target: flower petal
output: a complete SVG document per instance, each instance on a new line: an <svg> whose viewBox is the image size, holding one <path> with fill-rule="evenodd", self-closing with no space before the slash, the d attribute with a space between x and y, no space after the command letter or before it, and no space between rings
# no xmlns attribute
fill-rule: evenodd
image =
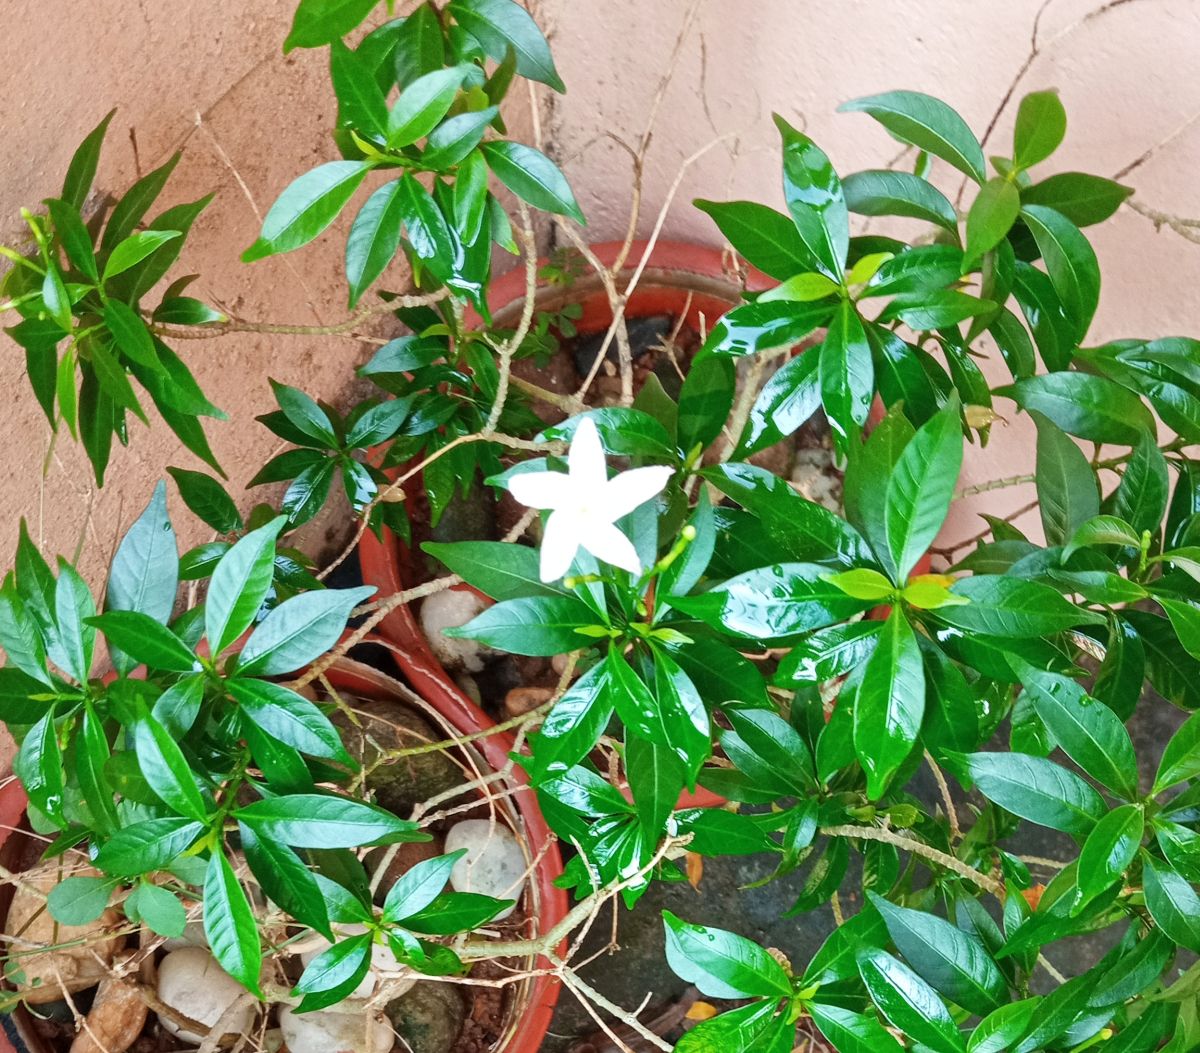
<svg viewBox="0 0 1200 1053"><path fill-rule="evenodd" d="M616 527L609 523L594 520L584 524L580 524L581 528L577 536L578 543L598 559L634 574L639 574L642 569L640 561L632 542Z"/></svg>
<svg viewBox="0 0 1200 1053"><path fill-rule="evenodd" d="M612 521L622 517L661 492L675 469L668 466L647 466L620 473L606 483L603 501L604 514Z"/></svg>
<svg viewBox="0 0 1200 1053"><path fill-rule="evenodd" d="M554 512L549 516L544 529L540 553L539 571L542 582L551 582L560 579L567 573L574 559L579 546L579 533L576 519L560 512Z"/></svg>
<svg viewBox="0 0 1200 1053"><path fill-rule="evenodd" d="M596 425L591 418L585 417L580 422L574 434L568 454L568 462L569 474L573 483L585 488L602 487L607 480L607 469L604 451Z"/></svg>
<svg viewBox="0 0 1200 1053"><path fill-rule="evenodd" d="M545 471L520 473L508 479L508 490L515 500L529 507L540 509L553 509L559 506L566 491L568 478L564 473Z"/></svg>

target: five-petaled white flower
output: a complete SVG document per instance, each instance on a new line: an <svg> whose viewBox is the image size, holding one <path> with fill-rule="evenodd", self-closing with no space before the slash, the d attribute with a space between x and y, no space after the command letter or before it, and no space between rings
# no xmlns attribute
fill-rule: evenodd
<svg viewBox="0 0 1200 1053"><path fill-rule="evenodd" d="M508 486L513 498L530 507L552 511L545 525L541 549L540 574L542 581L555 581L568 571L580 546L601 560L635 574L643 569L631 541L615 526L616 521L661 492L674 469L667 466L650 466L633 469L608 478L605 457L596 426L590 418L583 418L575 432L568 454L568 472L530 472L511 477Z"/></svg>

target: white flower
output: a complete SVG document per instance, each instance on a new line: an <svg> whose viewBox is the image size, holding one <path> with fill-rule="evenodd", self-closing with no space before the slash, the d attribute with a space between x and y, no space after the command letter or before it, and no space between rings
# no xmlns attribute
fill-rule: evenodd
<svg viewBox="0 0 1200 1053"><path fill-rule="evenodd" d="M584 418L577 428L568 453L568 472L528 472L511 477L508 486L513 498L530 507L552 511L545 525L540 562L540 576L545 583L559 579L568 571L580 546L601 560L637 575L642 568L634 546L614 523L662 491L674 469L667 466L652 466L633 469L608 478L604 453L596 426L590 418Z"/></svg>

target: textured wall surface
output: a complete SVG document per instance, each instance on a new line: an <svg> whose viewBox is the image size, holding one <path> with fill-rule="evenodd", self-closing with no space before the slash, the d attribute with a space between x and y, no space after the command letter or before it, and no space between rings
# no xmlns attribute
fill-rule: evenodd
<svg viewBox="0 0 1200 1053"><path fill-rule="evenodd" d="M563 162L591 219L591 237L610 237L624 230L630 198L629 159L602 132L636 143L658 98L640 229L648 232L686 157L709 148L684 174L664 226L666 235L718 243L716 228L688 203L693 196L747 197L779 204L778 153L770 113L777 110L818 139L843 171L893 160L897 147L868 117L833 112L845 98L899 86L943 95L981 130L1029 56L1035 18L1041 10L1036 54L1015 91L1059 87L1071 118L1067 141L1053 165L1115 175L1145 157L1127 177L1143 205L1177 215L1200 216L1200 82L1191 74L1200 39L1200 5L1191 0L1016 0L853 0L821 5L802 0L616 0L541 0L568 91L542 114L546 143ZM236 258L257 232L258 216L295 174L335 155L327 131L334 114L323 53L280 54L294 0L235 0L158 4L142 0L96 0L84 18L64 0L6 0L0 64L6 82L4 119L0 124L0 241L19 237L18 209L56 191L72 148L112 105L118 107L97 184L115 194L178 147L185 150L164 204L216 193L175 273L200 272L199 293L248 318L303 324L328 323L346 316L339 230L297 254L244 266ZM116 451L107 487L94 494L84 460L70 443L58 442L43 473L50 435L27 390L20 351L10 343L0 359L0 381L7 403L8 454L0 465L0 553L9 552L22 514L50 548L70 554L80 544L93 577L167 463L198 467L164 427L135 425L131 449ZM203 385L234 420L209 426L212 443L238 489L271 450L253 417L270 406L267 374L335 399L352 389L352 370L370 349L346 338L240 335L182 347ZM1106 277L1094 337L1200 332L1200 304L1190 289L1200 247L1126 209L1092 234ZM1023 470L1031 431L1024 421L997 427L989 450L969 460L968 483ZM1029 499L1019 490L973 502L1004 509ZM999 115L992 142L1005 149L1015 104ZM321 524L306 539L315 550L326 540ZM659 96L658 85L677 52L670 82ZM398 287L406 277L398 266L389 278Z"/></svg>
<svg viewBox="0 0 1200 1053"><path fill-rule="evenodd" d="M807 0L609 0L603 3L547 0L559 65L570 92L557 102L549 135L567 169L596 237L620 236L627 221L629 160L622 148L599 134L610 131L634 145L646 129L664 70L678 50L676 71L660 99L645 175L645 205L639 229L648 234L686 159L708 148L684 173L664 228L668 235L718 244L721 237L707 217L690 206L692 197L755 199L782 208L777 135L769 117L776 111L817 140L841 172L886 165L901 148L867 116L834 112L846 99L896 88L920 90L945 98L981 134L1031 53L1035 19L1037 51L992 132L990 153L1009 153L1016 103L1025 91L1058 88L1069 115L1067 139L1044 172L1073 169L1114 177L1152 152L1122 180L1137 188L1136 202L1175 215L1200 218L1200 83L1190 72L1200 45L1200 5L1192 0L881 0L814 3ZM1105 225L1088 229L1105 275L1101 304L1091 335L1095 343L1117 337L1200 333L1200 301L1193 292L1200 246L1126 208ZM964 484L1028 471L1032 428L1025 419L996 427L988 450L968 454ZM972 510L1008 510L1030 501L1033 488L1024 487L963 502L955 528L972 532L980 525ZM956 192L960 179L952 170L942 185Z"/></svg>

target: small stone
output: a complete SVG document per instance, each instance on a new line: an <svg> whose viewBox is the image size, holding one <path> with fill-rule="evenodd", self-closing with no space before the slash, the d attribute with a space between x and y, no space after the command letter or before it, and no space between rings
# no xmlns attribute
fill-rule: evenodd
<svg viewBox="0 0 1200 1053"><path fill-rule="evenodd" d="M472 590L450 588L430 595L423 601L420 611L421 627L436 657L449 671L464 669L468 672L477 672L483 668L485 658L494 653L492 649L474 640L453 638L445 635L445 630L466 625L490 605Z"/></svg>
<svg viewBox="0 0 1200 1053"><path fill-rule="evenodd" d="M115 976L109 976L100 983L95 1000L86 1017L86 1025L79 1030L70 1048L70 1053L124 1053L139 1036L145 1024L148 1010L135 982Z"/></svg>
<svg viewBox="0 0 1200 1053"><path fill-rule="evenodd" d="M388 1053L392 1046L394 1037L391 1024L381 1012L364 1012L361 1006L321 1010L298 1015L293 1007L285 1006L279 1011L279 1021L283 1039L289 1053Z"/></svg>
<svg viewBox="0 0 1200 1053"><path fill-rule="evenodd" d="M56 921L47 906L45 895L65 878L72 876L101 877L100 872L90 867L55 860L21 873L4 926L11 940L10 949L19 952L6 966L6 975L19 990L24 1001L32 1005L61 1000L64 988L71 993L95 986L106 976L115 954L124 945L124 937L116 934L105 939L105 933L118 927L122 921L119 911L107 907L96 920L81 926L64 925ZM30 954L42 947L55 949Z"/></svg>
<svg viewBox="0 0 1200 1053"><path fill-rule="evenodd" d="M506 714L510 717L516 717L521 716L539 707L552 699L554 695L554 689L543 687L520 687L509 691L506 695L504 701L504 707Z"/></svg>
<svg viewBox="0 0 1200 1053"><path fill-rule="evenodd" d="M417 980L410 967L398 963L389 946L373 943L371 950L371 963L369 971L355 989L345 997L352 999L365 999L375 993L377 987L387 983L396 994L401 994L408 990ZM316 958L330 948L331 944L324 937L314 934L305 944L299 955L301 961L306 967ZM365 933L367 928L359 923L334 926L334 934L341 939Z"/></svg>
<svg viewBox="0 0 1200 1053"><path fill-rule="evenodd" d="M446 837L445 848L447 855L466 848L466 854L453 866L449 883L456 891L476 893L502 899L519 900L526 884L528 864L523 851L513 834L502 824L482 819L461 821L451 828ZM496 920L501 920L512 914L516 904L497 915Z"/></svg>
<svg viewBox="0 0 1200 1053"><path fill-rule="evenodd" d="M385 1011L396 1031L412 1053L450 1053L461 1031L466 1012L463 998L458 989L451 984L424 980L419 982L406 994L388 1003Z"/></svg>
<svg viewBox="0 0 1200 1053"><path fill-rule="evenodd" d="M561 678L568 667L570 656L565 654L560 654L551 657L551 668L556 677ZM571 676L572 681L578 678L581 671L577 662Z"/></svg>
<svg viewBox="0 0 1200 1053"><path fill-rule="evenodd" d="M381 757L402 749L417 747L444 741L448 733L436 729L406 705L389 700L372 700L366 705L353 705L359 724L354 724L340 710L330 717L341 734L347 751L368 773L367 786L374 794L378 804L397 815L407 816L415 805L464 783L465 777L450 755L442 751L433 751L380 761Z"/></svg>
<svg viewBox="0 0 1200 1053"><path fill-rule="evenodd" d="M184 1016L210 1028L217 1024L233 1003L248 992L226 972L206 949L195 947L184 947L166 954L158 966L158 996L161 1001ZM244 1007L223 1024L225 1033L244 1033L251 1025L255 1012L255 1004L247 998ZM182 1027L167 1015L159 1013L158 1017L164 1028L185 1042L199 1044L204 1036Z"/></svg>

